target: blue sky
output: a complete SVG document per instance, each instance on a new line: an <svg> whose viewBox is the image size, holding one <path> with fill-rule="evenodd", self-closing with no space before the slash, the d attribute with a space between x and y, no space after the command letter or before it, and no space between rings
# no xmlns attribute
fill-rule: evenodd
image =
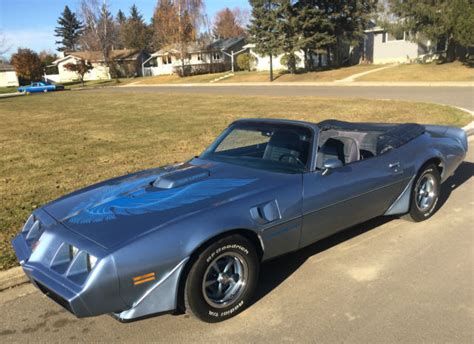
<svg viewBox="0 0 474 344"><path fill-rule="evenodd" d="M44 49L48 50L55 51L55 43L54 30L57 20L65 5L68 5L74 12L79 6L81 0L0 0L0 31L6 39L7 43L11 48L6 55L8 56L15 51L18 46L27 47L39 52ZM131 5L135 3L146 20L149 21L152 16L157 0L108 0L114 15L121 8L126 14ZM227 7L233 8L237 6L243 9L249 9L248 0L235 0L231 1L219 0L205 0L206 10L210 19L212 19L217 11L222 8Z"/></svg>

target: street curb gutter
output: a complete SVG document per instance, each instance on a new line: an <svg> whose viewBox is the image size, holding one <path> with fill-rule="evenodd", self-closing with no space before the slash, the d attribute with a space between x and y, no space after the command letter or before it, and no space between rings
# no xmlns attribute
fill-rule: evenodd
<svg viewBox="0 0 474 344"><path fill-rule="evenodd" d="M22 268L20 267L16 267L5 271L1 271L0 274L0 291L2 291L9 288L15 287L28 282L29 280L25 274L24 273Z"/></svg>
<svg viewBox="0 0 474 344"><path fill-rule="evenodd" d="M25 283L29 282L29 280L23 271L22 267L15 267L5 271L0 271L0 292L6 289L15 287ZM474 121L473 121L461 129L466 131L467 135L470 136L474 135ZM470 111L466 109L460 109L470 113L474 116L474 112Z"/></svg>

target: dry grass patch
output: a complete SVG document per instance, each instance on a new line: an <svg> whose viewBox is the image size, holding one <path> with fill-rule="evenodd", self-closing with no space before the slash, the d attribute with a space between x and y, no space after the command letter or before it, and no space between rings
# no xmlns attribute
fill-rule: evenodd
<svg viewBox="0 0 474 344"><path fill-rule="evenodd" d="M381 67L378 65L356 65L356 66L337 68L339 69L324 70L306 73L290 74L280 70L274 70L275 82L329 82L346 78L352 75ZM209 83L213 80L229 73L229 72L222 73L208 74L185 77L180 77L177 75L172 75L149 77L143 78L134 83L140 85L169 84L204 83ZM269 82L269 71L264 71L258 72L241 71L233 73L235 75L216 82L218 83L236 83Z"/></svg>
<svg viewBox="0 0 474 344"><path fill-rule="evenodd" d="M319 71L299 74L285 74L276 80L278 82L330 82L343 79L348 77L352 75L364 72L378 68L381 66L375 65L357 65L355 66L347 67L343 67L336 69Z"/></svg>
<svg viewBox="0 0 474 344"><path fill-rule="evenodd" d="M17 264L9 241L19 230L30 212L38 206L78 188L112 177L151 167L186 160L199 153L233 120L245 117L274 117L318 121L328 118L355 121L414 122L445 124L461 126L469 122L470 117L458 110L445 106L397 101L379 101L355 99L328 99L313 97L254 97L206 95L113 93L104 89L100 92L61 92L0 100L0 269L5 269Z"/></svg>
<svg viewBox="0 0 474 344"><path fill-rule="evenodd" d="M431 82L470 81L474 81L474 68L465 65L459 62L455 62L451 63L439 64L434 63L426 64L402 64L395 67L383 70L366 75L357 79L357 81L368 81L391 82L404 82L408 81Z"/></svg>
<svg viewBox="0 0 474 344"><path fill-rule="evenodd" d="M199 83L208 83L215 79L227 74L228 73L218 73L198 75L185 77L181 77L175 74L171 75L164 75L151 77L147 77L141 78L133 84L142 85L169 84L176 84Z"/></svg>

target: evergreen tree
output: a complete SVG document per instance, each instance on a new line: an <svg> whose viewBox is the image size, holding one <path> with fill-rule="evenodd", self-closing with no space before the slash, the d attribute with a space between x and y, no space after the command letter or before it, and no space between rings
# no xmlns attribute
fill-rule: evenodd
<svg viewBox="0 0 474 344"><path fill-rule="evenodd" d="M123 25L120 36L121 36L121 40L125 48L132 49L136 49L143 50L148 48L151 40L152 34L151 30L148 26L144 21L142 15L140 14L136 5L132 5L130 9L130 16L128 17Z"/></svg>
<svg viewBox="0 0 474 344"><path fill-rule="evenodd" d="M292 74L296 72L297 57L296 53L301 50L302 46L301 36L298 23L299 17L297 14L297 7L293 5L291 0L279 0L276 10L277 14L277 29L280 34L280 45L281 49L285 54L285 59L288 69Z"/></svg>
<svg viewBox="0 0 474 344"><path fill-rule="evenodd" d="M75 13L71 12L68 6L65 6L64 10L57 22L58 22L59 26L55 28L55 36L61 38L61 41L56 41L56 44L59 45L58 50L61 51L73 51L77 49L78 42L80 37L82 33L83 26L80 20L78 20Z"/></svg>
<svg viewBox="0 0 474 344"><path fill-rule="evenodd" d="M337 66L341 65L346 57L350 46L358 46L362 40L364 35L364 31L367 27L370 20L372 19L377 8L377 0L326 0L320 2L325 11L328 16L331 23L331 30L335 40L334 44L330 45L328 53L332 53L334 57L334 61Z"/></svg>
<svg viewBox="0 0 474 344"><path fill-rule="evenodd" d="M117 13L116 18L118 24L123 24L125 23L127 19L124 13L120 8Z"/></svg>
<svg viewBox="0 0 474 344"><path fill-rule="evenodd" d="M124 37L125 25L127 20L126 16L123 11L119 9L116 16L116 23L118 35L118 38L116 44L116 48L119 49L123 49L125 48L123 35Z"/></svg>
<svg viewBox="0 0 474 344"><path fill-rule="evenodd" d="M296 3L298 19L296 23L298 27L297 31L300 33L300 46L304 53L305 70L312 70L314 67L312 57L313 54L319 54L319 64L321 67L321 54L327 50L327 47L335 43L335 38L332 32L332 27L329 17L324 10L318 0L303 0Z"/></svg>
<svg viewBox="0 0 474 344"><path fill-rule="evenodd" d="M255 51L261 55L270 57L270 81L273 81L273 57L281 53L282 49L280 40L281 36L279 31L278 18L280 3L276 0L249 0L252 7L252 18L249 27L250 41L255 44Z"/></svg>
<svg viewBox="0 0 474 344"><path fill-rule="evenodd" d="M386 26L393 31L400 31L410 32L414 38L427 38L434 41L439 40L446 40L446 52L448 61L452 61L458 58L463 59L466 51L462 47L466 48L474 45L474 3L470 0L433 0L429 1L409 0L389 0L389 8L390 12L400 19L397 23Z"/></svg>

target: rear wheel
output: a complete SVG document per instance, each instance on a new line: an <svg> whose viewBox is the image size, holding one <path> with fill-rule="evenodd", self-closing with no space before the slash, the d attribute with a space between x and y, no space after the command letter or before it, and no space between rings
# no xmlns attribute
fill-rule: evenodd
<svg viewBox="0 0 474 344"><path fill-rule="evenodd" d="M437 166L433 164L429 164L422 168L416 179L412 192L409 216L413 221L418 222L423 221L431 217L434 213L439 199L441 179Z"/></svg>
<svg viewBox="0 0 474 344"><path fill-rule="evenodd" d="M259 267L259 259L254 246L250 241L240 235L233 235L217 241L208 246L199 256L194 263L188 275L185 288L185 303L186 309L203 321L210 322L217 322L225 320L241 312L249 304L254 293L258 277Z"/></svg>

